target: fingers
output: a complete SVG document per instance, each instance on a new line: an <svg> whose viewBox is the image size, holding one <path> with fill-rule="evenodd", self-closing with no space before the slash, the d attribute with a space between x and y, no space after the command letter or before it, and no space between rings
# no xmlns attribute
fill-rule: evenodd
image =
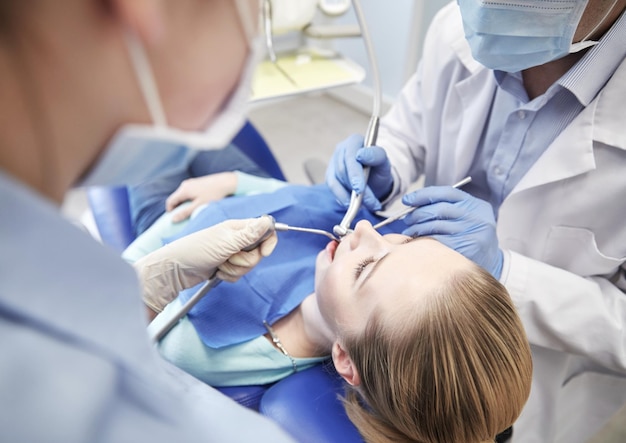
<svg viewBox="0 0 626 443"><path fill-rule="evenodd" d="M233 254L256 245L255 249L260 247L267 254L271 253L276 245L277 239L276 235L273 231L273 225L274 221L271 216L263 216L251 219L230 220L222 224L226 229L224 236L224 241L228 238L233 250ZM268 231L271 234L259 244L258 244L264 236L268 235Z"/></svg>
<svg viewBox="0 0 626 443"><path fill-rule="evenodd" d="M363 146L363 137L359 135L355 134L342 143L345 145L344 160L344 164L348 182L351 190L353 190L359 194L362 193L365 188L365 178L363 166L357 159L357 153Z"/></svg>
<svg viewBox="0 0 626 443"><path fill-rule="evenodd" d="M276 246L278 241L278 238L275 231L260 245L259 249L262 256L265 257L269 256L274 250Z"/></svg>
<svg viewBox="0 0 626 443"><path fill-rule="evenodd" d="M387 161L387 156L385 150L377 146L370 146L370 147L359 149L356 154L356 160L363 165L373 167L384 165Z"/></svg>
<svg viewBox="0 0 626 443"><path fill-rule="evenodd" d="M216 276L224 281L233 282L237 281L242 276L251 270L263 257L261 254L259 249L247 252L243 251L233 256L226 262L219 266L217 272Z"/></svg>
<svg viewBox="0 0 626 443"><path fill-rule="evenodd" d="M382 206L380 202L376 197L370 187L367 187L364 194L363 199L363 205L367 208L372 211L378 211L382 209Z"/></svg>
<svg viewBox="0 0 626 443"><path fill-rule="evenodd" d="M327 175L326 182L329 188L335 197L338 203L345 207L349 205L350 200L351 190L346 189L343 184L342 184L333 176Z"/></svg>
<svg viewBox="0 0 626 443"><path fill-rule="evenodd" d="M363 137L357 134L355 134L338 144L331 160L330 166L326 172L326 183L337 199L339 203L345 206L349 204L351 193L353 189L359 192L364 188L363 166L356 159L356 152L363 146Z"/></svg>
<svg viewBox="0 0 626 443"><path fill-rule="evenodd" d="M409 214L403 219L406 224L409 225L424 223L429 221L442 220L454 220L462 217L467 213L464 209L454 203L444 202L439 202L419 207Z"/></svg>
<svg viewBox="0 0 626 443"><path fill-rule="evenodd" d="M172 210L181 204L188 200L192 199L192 195L189 193L188 188L186 184L187 180L184 180L178 187L166 200L165 205L168 212Z"/></svg>
<svg viewBox="0 0 626 443"><path fill-rule="evenodd" d="M249 251L242 250L234 254L225 262L218 267L217 277L225 281L232 282L236 281L260 262L263 257L269 256L276 246L278 241L277 233L273 232L255 248ZM231 220L233 227L237 225L241 226L242 231L246 231L245 239L246 246L242 247L244 249L248 246L258 242L268 231L273 229L273 219L268 216L254 219L244 220Z"/></svg>
<svg viewBox="0 0 626 443"><path fill-rule="evenodd" d="M196 208L202 204L202 202L196 200L190 204L184 207L180 207L172 216L172 223L178 223L185 220L189 218Z"/></svg>
<svg viewBox="0 0 626 443"><path fill-rule="evenodd" d="M348 207L352 191L360 195L365 192L364 203L370 209L377 210L381 209L380 201L376 196L377 192L381 195L390 191L392 186L390 167L386 153L382 148L375 146L363 148L364 139L362 135L353 134L338 145L326 174L326 182L340 204ZM372 176L376 180L367 183L374 183L374 192L368 192L368 187L365 178L364 166L373 168Z"/></svg>
<svg viewBox="0 0 626 443"><path fill-rule="evenodd" d="M413 224L403 231L403 234L409 236L414 237L429 236L427 237L438 235L446 236L458 234L464 232L463 226L461 226L454 220L432 220L417 224Z"/></svg>
<svg viewBox="0 0 626 443"><path fill-rule="evenodd" d="M418 207L433 204L439 202L448 202L453 203L461 201L470 197L467 193L458 189L448 186L429 186L429 187L421 189L405 195L402 200L405 205Z"/></svg>
<svg viewBox="0 0 626 443"><path fill-rule="evenodd" d="M217 275L220 279L231 282L236 281L253 268L265 257L267 257L274 249L278 241L276 233L274 233L257 248L250 251L242 251L232 256L224 263L218 267Z"/></svg>

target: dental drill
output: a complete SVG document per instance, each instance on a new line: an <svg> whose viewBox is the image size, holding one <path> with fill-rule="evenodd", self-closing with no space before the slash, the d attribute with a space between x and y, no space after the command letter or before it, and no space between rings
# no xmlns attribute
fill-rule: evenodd
<svg viewBox="0 0 626 443"><path fill-rule="evenodd" d="M376 143L380 118L380 112L382 97L382 85L378 68L378 65L371 38L362 9L360 0L352 0L352 2L364 41L368 57L374 85L374 97L372 115L365 136L364 143L364 147L374 146ZM350 231L350 227L362 203L364 190L360 195L352 190L349 206L340 224L333 227L333 233L340 238L344 236ZM363 171L366 187L369 174L369 167L365 167Z"/></svg>
<svg viewBox="0 0 626 443"><path fill-rule="evenodd" d="M208 279L176 313L160 328L156 332L152 337L154 342L160 341L188 312L212 289L223 281L214 275ZM269 217L272 222L272 226L265 232L261 238L251 245L243 249L245 251L251 251L255 249L275 231L294 231L326 236L330 239L336 241L341 241L330 232L319 229L296 227L282 223L276 222L274 218L270 215L265 215L262 217Z"/></svg>

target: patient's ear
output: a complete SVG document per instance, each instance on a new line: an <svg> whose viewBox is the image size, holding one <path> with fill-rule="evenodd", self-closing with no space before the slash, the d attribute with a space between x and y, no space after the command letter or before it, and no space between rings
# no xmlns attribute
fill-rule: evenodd
<svg viewBox="0 0 626 443"><path fill-rule="evenodd" d="M349 355L338 342L334 342L332 349L332 357L334 365L337 371L344 379L348 383L353 386L358 386L361 382L360 377Z"/></svg>

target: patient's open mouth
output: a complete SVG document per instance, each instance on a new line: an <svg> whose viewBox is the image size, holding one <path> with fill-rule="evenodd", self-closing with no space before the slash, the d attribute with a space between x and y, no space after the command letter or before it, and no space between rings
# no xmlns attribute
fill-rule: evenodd
<svg viewBox="0 0 626 443"><path fill-rule="evenodd" d="M330 257L331 261L334 260L335 253L338 245L339 244L338 242L333 240L334 241L331 241L327 244L326 249Z"/></svg>

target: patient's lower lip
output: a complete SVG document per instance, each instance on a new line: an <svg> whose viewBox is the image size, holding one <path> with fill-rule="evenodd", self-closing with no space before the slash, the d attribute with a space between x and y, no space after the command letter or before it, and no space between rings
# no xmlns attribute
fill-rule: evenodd
<svg viewBox="0 0 626 443"><path fill-rule="evenodd" d="M331 262L334 258L334 257L338 244L338 242L336 241L330 241L327 245L325 249L329 255Z"/></svg>

